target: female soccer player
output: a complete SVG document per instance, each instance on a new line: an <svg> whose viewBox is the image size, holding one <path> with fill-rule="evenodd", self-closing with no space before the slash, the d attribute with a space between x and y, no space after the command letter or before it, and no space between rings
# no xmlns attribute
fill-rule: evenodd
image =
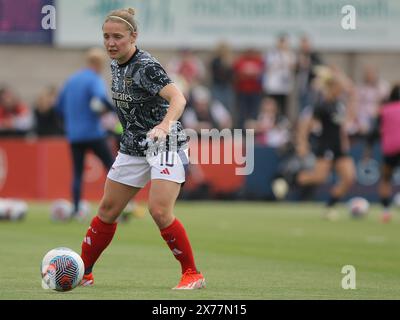
<svg viewBox="0 0 400 320"><path fill-rule="evenodd" d="M172 82L159 62L147 52L137 48L135 43L138 35L137 24L134 18L135 10L130 8L112 11L108 14L103 25L103 37L105 47L111 60L112 82L112 92L118 115L123 127L119 153L107 177L103 197L100 204L97 216L93 219L82 244L82 256L85 266L85 275L81 285L93 285L92 267L103 251L110 243L116 230L116 220L130 199L151 179L151 185L148 202L150 214L160 230L161 234L175 257L181 263L182 275L180 282L174 289L198 289L205 286L205 278L196 268L190 242L183 226L173 213L174 206L182 184L185 180L185 170L184 166L187 162L187 139L178 120L183 112L186 102L184 96Z"/></svg>
<svg viewBox="0 0 400 320"><path fill-rule="evenodd" d="M397 84L392 87L389 98L385 101L381 107L375 126L369 135L367 141L367 149L365 152L365 157L370 157L372 146L375 140L379 138L381 139L381 145L383 156L383 162L381 168L381 176L378 188L378 192L380 197L380 201L384 209L381 216L381 221L385 223L390 221L392 217L390 210L392 191L392 179L395 168L400 165L400 136L397 129L400 127L400 84Z"/></svg>
<svg viewBox="0 0 400 320"><path fill-rule="evenodd" d="M345 117L345 107L341 98L347 85L344 76L333 73L329 78L324 81L321 98L315 103L313 111L313 116L307 123L307 125L302 125L298 137L297 151L300 156L306 155L309 151L308 140L308 136L313 125L313 120L317 120L320 124L321 130L317 138L315 155L317 159L313 170L305 170L298 173L296 179L297 184L301 186L317 185L322 184L326 181L329 176L331 169L334 168L339 179L335 185L331 188L330 197L327 203L328 210L325 217L328 219L336 219L336 212L333 207L339 199L344 196L351 186L354 180L355 174L354 164L352 159L348 154L350 146L349 138L345 131L344 123Z"/></svg>

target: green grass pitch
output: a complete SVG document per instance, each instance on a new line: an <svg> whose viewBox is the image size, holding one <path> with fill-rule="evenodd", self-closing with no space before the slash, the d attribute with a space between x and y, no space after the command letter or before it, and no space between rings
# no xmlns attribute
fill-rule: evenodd
<svg viewBox="0 0 400 320"><path fill-rule="evenodd" d="M172 299L241 299L400 299L400 217L397 211L392 223L384 225L379 222L379 207L373 205L367 218L360 220L350 219L344 206L339 206L340 220L333 222L321 220L322 204L300 203L286 203L276 204L256 202L177 202L176 214L184 224L191 240L198 267L206 277L207 289L192 291L174 291L169 289L177 284L180 276L180 267L164 242L149 215L118 226L116 236L95 267L95 286L89 288L79 287L69 292L63 293L41 289L40 266L41 260L46 252L58 246L66 246L80 253L80 245L89 224L75 221L64 223L54 223L49 220L49 203L32 202L26 219L22 222L13 223L4 221L0 223L0 299ZM356 290L344 290L341 286L343 276L341 272L344 265L353 265L356 270Z"/></svg>

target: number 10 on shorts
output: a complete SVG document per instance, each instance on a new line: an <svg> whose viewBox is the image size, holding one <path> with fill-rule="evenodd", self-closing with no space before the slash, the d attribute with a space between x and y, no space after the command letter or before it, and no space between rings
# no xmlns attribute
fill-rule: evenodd
<svg viewBox="0 0 400 320"><path fill-rule="evenodd" d="M160 166L164 166L173 167L174 165L175 158L176 154L176 152L165 151L160 154Z"/></svg>

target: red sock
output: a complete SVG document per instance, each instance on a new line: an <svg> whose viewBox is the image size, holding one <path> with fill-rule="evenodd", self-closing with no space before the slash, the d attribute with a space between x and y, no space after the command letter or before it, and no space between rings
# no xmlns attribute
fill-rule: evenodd
<svg viewBox="0 0 400 320"><path fill-rule="evenodd" d="M171 225L161 230L161 235L166 242L169 247L177 260L180 262L183 274L187 269L192 269L193 271L197 271L195 264L192 250L189 239L183 226L179 220L175 219Z"/></svg>
<svg viewBox="0 0 400 320"><path fill-rule="evenodd" d="M82 243L82 251L81 256L85 266L85 273L91 272L92 267L106 247L108 246L112 239L116 230L117 223L109 224L102 221L97 216L92 219L91 224Z"/></svg>

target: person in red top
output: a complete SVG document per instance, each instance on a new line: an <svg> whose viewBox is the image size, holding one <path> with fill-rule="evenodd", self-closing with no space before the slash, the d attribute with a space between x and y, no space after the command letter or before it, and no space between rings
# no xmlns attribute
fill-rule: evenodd
<svg viewBox="0 0 400 320"><path fill-rule="evenodd" d="M242 55L238 57L233 66L234 70L234 86L236 93L238 115L239 117L236 122L239 128L244 128L245 121L251 119L256 119L262 95L262 75L264 71L265 65L260 53L253 49L249 49L242 54Z"/></svg>
<svg viewBox="0 0 400 320"><path fill-rule="evenodd" d="M190 87L194 86L201 83L204 80L206 71L203 62L194 54L192 50L186 48L181 50L178 57L173 59L169 62L167 66L167 70L172 74L176 76L182 77Z"/></svg>
<svg viewBox="0 0 400 320"><path fill-rule="evenodd" d="M9 87L0 88L0 136L21 135L28 133L31 129L33 124L33 118L30 109L22 102L18 99L16 95Z"/></svg>

